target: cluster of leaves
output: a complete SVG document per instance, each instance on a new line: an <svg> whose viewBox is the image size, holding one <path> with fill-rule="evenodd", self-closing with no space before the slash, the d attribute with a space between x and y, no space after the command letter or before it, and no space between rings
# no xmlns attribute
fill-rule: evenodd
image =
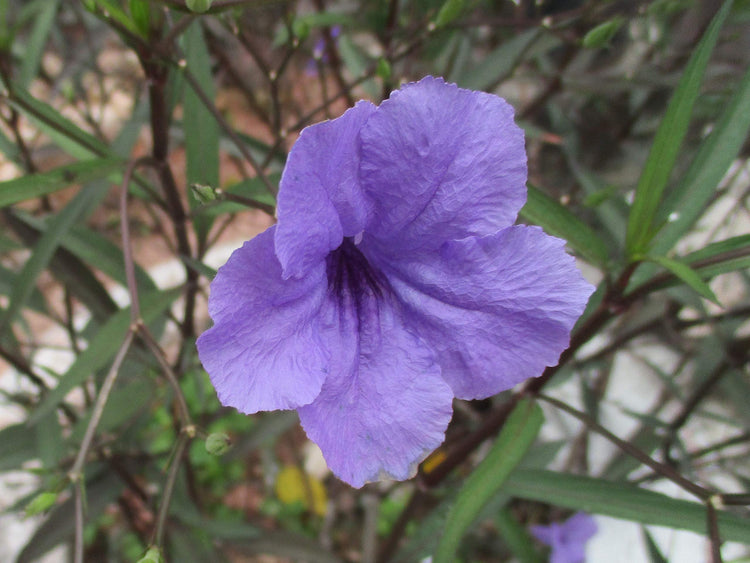
<svg viewBox="0 0 750 563"><path fill-rule="evenodd" d="M748 224L747 137L750 126L750 12L746 2L703 2L403 0L301 5L283 0L0 0L0 150L3 154L0 188L0 353L5 404L19 406L20 417L0 430L0 471L24 469L37 475L37 487L9 509L47 515L17 559L30 562L60 543L71 544L74 560L217 561L261 553L302 561L380 561L541 559L525 528L570 509L706 534L714 561L720 561L722 541L749 542L750 432L747 334L750 236L735 227ZM569 241L569 247L601 282L560 363L518 392L458 406L446 443L421 466L417 481L351 489L329 477L324 483L303 471L302 437L294 413L269 413L248 418L220 408L195 353L195 338L205 326L206 286L215 271L205 263L210 250L246 226L271 223L279 175L292 140L306 124L337 115L358 98L382 99L401 81L430 73L467 87L499 93L513 102L528 138L531 182L523 219ZM582 421L569 444L540 440L543 417L539 404ZM656 396L631 408L616 394L626 360L648 380ZM156 282L150 248L182 276L166 290ZM648 484L669 479L695 500L680 500L649 489ZM615 446L600 468L591 464L594 433ZM581 410L558 398L559 381L580 392ZM606 428L614 413L628 420L629 436L615 435ZM722 430L699 447L689 438L707 424ZM660 363L641 351L660 345L671 361ZM495 442L481 462L474 451L490 438ZM659 547L646 532L651 557L663 561Z"/></svg>

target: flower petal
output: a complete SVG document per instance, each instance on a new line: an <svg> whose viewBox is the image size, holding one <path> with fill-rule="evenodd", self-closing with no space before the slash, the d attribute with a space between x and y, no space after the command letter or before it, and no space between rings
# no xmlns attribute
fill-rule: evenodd
<svg viewBox="0 0 750 563"><path fill-rule="evenodd" d="M365 191L372 199L375 206L367 231L384 241L397 242L400 251L438 248L444 241L474 235L484 235L512 225L526 198L526 158L523 133L513 120L513 108L498 96L462 89L432 77L428 77L392 93L362 128L362 152L360 174Z"/></svg>
<svg viewBox="0 0 750 563"><path fill-rule="evenodd" d="M340 348L333 353L335 364L318 397L314 402L299 409L300 420L308 435L320 447L331 470L341 479L357 488L369 481L389 477L402 480L411 476L421 460L444 440L444 433L452 413L452 391L443 380L432 353L419 338L405 329L399 312L387 302L370 296L345 303L332 303L328 316L339 335Z"/></svg>
<svg viewBox="0 0 750 563"><path fill-rule="evenodd" d="M584 280L575 265L574 259L564 252L564 241L547 235L538 227L513 226L491 235L446 242L438 251L424 255L419 261L413 259L399 261L370 238L365 238L359 247L369 260L383 271L406 308L405 314L411 327L437 351L444 378L450 385L458 398L469 399L488 397L531 377L539 376L546 366L556 365L562 351L568 346L570 332L594 288Z"/></svg>
<svg viewBox="0 0 750 563"><path fill-rule="evenodd" d="M277 206L278 226L275 237L276 253L281 264L284 278L303 276L332 250L339 246L344 236L354 236L364 229L370 205L359 184L359 131L376 108L372 103L362 101L338 118L305 128L291 151L281 179Z"/></svg>
<svg viewBox="0 0 750 563"><path fill-rule="evenodd" d="M548 525L534 525L529 528L532 535L538 540L548 546L554 546L559 544L559 536L561 535L559 529L559 524L553 522Z"/></svg>
<svg viewBox="0 0 750 563"><path fill-rule="evenodd" d="M312 402L319 393L327 373L329 358L327 347L320 337L317 314L325 297L327 288L324 263L313 269L301 280L282 280L280 265L273 249L274 226L247 242L234 252L226 264L220 268L211 286L209 311L215 324L198 338L197 345L200 359L210 376L221 403L249 414L262 410L291 409Z"/></svg>
<svg viewBox="0 0 750 563"><path fill-rule="evenodd" d="M576 542L584 543L598 532L598 528L596 522L593 517L586 513L582 512L578 512L566 520L563 525L564 533L566 540L571 543Z"/></svg>

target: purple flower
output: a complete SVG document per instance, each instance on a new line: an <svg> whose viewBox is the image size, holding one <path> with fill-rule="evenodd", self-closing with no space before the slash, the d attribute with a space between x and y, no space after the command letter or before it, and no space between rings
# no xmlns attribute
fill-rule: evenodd
<svg viewBox="0 0 750 563"><path fill-rule="evenodd" d="M530 530L533 536L546 545L551 546L550 563L581 563L585 561L585 544L597 531L596 523L590 515L578 512L562 524L552 523L548 526L532 526Z"/></svg>
<svg viewBox="0 0 750 563"><path fill-rule="evenodd" d="M320 63L328 63L328 56L326 52L326 43L324 37L319 37L315 43L313 49L313 57L306 63L305 73L310 76L316 76L318 72L318 67ZM330 35L336 45L341 32L341 28L339 25L335 25L330 28Z"/></svg>
<svg viewBox="0 0 750 563"><path fill-rule="evenodd" d="M505 101L493 95L461 89L438 78L428 77L399 89L378 107L364 100L338 118L306 128L291 151L282 177L278 199L278 224L244 244L219 271L211 286L209 311L215 325L199 337L197 350L222 403L249 414L264 410L297 409L306 434L319 445L333 473L355 487L380 478L408 479L419 461L442 442L452 411L452 398L481 399L505 390L555 364L568 343L570 329L581 313L593 288L582 279L562 240L545 235L539 227L512 226L526 198L526 162L523 133L513 122L513 110Z"/></svg>

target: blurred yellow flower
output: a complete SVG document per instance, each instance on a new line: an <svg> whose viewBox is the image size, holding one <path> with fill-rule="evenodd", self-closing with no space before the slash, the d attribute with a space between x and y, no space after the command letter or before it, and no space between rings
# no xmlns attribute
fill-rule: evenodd
<svg viewBox="0 0 750 563"><path fill-rule="evenodd" d="M304 473L296 465L287 465L279 472L275 486L276 495L285 505L300 502L310 511L320 516L324 516L327 510L327 496L325 487L319 479Z"/></svg>

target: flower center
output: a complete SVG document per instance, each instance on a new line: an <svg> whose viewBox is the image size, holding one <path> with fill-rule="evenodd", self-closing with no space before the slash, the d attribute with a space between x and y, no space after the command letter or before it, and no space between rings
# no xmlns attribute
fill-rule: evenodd
<svg viewBox="0 0 750 563"><path fill-rule="evenodd" d="M382 277L369 263L366 258L356 246L354 237L345 237L341 245L327 256L327 269L329 290L343 300L353 299L355 305L359 306L365 297L382 297L385 285Z"/></svg>

